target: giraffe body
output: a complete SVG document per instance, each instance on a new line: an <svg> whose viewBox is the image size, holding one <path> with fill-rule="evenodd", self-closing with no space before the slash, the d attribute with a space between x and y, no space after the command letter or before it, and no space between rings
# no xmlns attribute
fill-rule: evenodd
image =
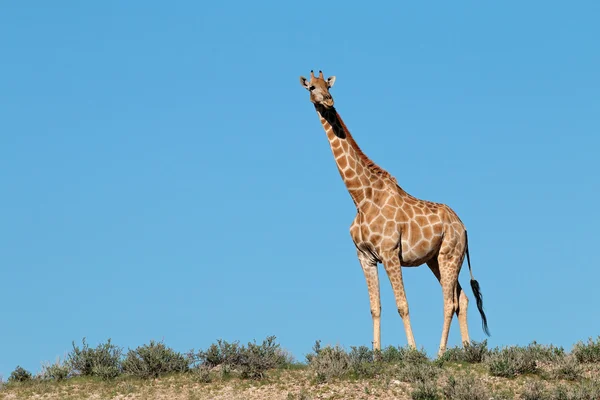
<svg viewBox="0 0 600 400"><path fill-rule="evenodd" d="M364 209L359 209L349 231L357 249L371 254L379 262L383 262L379 254L396 249L403 267L414 267L419 266L436 257L444 243L454 247L459 244L457 251L464 255L464 240L460 243L456 243L456 239L462 239L460 230L465 228L454 212L447 205L412 198L398 187L386 188L387 199L374 198L375 205L370 204ZM377 203L382 200L386 202L378 207ZM449 236L444 237L445 232L450 232Z"/></svg>
<svg viewBox="0 0 600 400"><path fill-rule="evenodd" d="M426 263L441 284L444 300L444 319L439 354L445 351L452 317L455 313L459 320L462 342L470 342L466 320L468 300L458 281L458 277L468 246L466 229L457 214L448 205L418 199L410 195L399 186L396 179L369 159L358 146L336 110L329 90L335 81L335 76L325 80L322 73L316 78L311 70L311 80L301 77L301 84L311 92L311 98L327 136L340 174L357 208L357 214L350 227L350 234L357 250L357 254L367 282L374 333L373 345L375 349L381 349L380 332L380 318L381 310L377 264L382 263L390 280L396 300L398 311L403 321L408 343L412 347L416 346L411 328L408 305L403 283L401 267L419 266ZM487 333L487 322L482 308L479 286L471 274L471 284L475 293L485 332Z"/></svg>

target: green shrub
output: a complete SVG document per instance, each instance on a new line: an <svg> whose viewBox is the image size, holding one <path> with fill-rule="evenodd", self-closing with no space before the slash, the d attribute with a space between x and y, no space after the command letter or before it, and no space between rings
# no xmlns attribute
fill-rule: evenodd
<svg viewBox="0 0 600 400"><path fill-rule="evenodd" d="M409 347L401 347L390 346L378 351L374 351L374 358L381 361L381 362L393 364L405 362L412 362L427 361L429 360L424 350L420 350Z"/></svg>
<svg viewBox="0 0 600 400"><path fill-rule="evenodd" d="M583 370L577 359L574 355L570 355L562 358L554 362L551 367L551 372L552 378L557 379L562 379L567 380L574 381L578 380L582 378Z"/></svg>
<svg viewBox="0 0 600 400"><path fill-rule="evenodd" d="M549 400L596 400L600 399L600 383L596 381L591 381L587 382L583 382L577 385L568 386L564 385L558 385L551 391L549 397L548 395Z"/></svg>
<svg viewBox="0 0 600 400"><path fill-rule="evenodd" d="M313 353L309 353L305 356L307 364L310 364L311 363L313 358L317 356L321 350L321 342L320 340L316 340L314 345L313 346L312 351L313 349Z"/></svg>
<svg viewBox="0 0 600 400"><path fill-rule="evenodd" d="M230 343L219 339L216 344L212 344L206 351L200 351L196 354L191 353L190 358L194 363L211 368L221 365L224 370L229 371L232 369L237 370L242 378L261 379L265 376L265 372L270 369L284 367L289 365L293 362L293 358L280 347L276 342L276 336L269 336L260 345L255 342L250 342L245 346L240 346L238 342Z"/></svg>
<svg viewBox="0 0 600 400"><path fill-rule="evenodd" d="M375 356L379 357L382 362L389 363L401 362L402 355L399 347L392 346L388 346L388 347L376 352Z"/></svg>
<svg viewBox="0 0 600 400"><path fill-rule="evenodd" d="M24 382L29 381L32 379L32 375L30 372L19 366L17 366L14 371L12 371L8 379L9 382Z"/></svg>
<svg viewBox="0 0 600 400"><path fill-rule="evenodd" d="M487 388L481 381L476 379L470 375L465 376L460 376L457 378L450 376L443 389L444 398L448 400L487 400L490 398L490 394Z"/></svg>
<svg viewBox="0 0 600 400"><path fill-rule="evenodd" d="M144 345L128 352L126 357L122 363L122 368L124 373L142 378L155 378L173 372L185 372L189 370L189 360L181 354L165 346L162 342L158 343L151 341L149 345Z"/></svg>
<svg viewBox="0 0 600 400"><path fill-rule="evenodd" d="M539 381L533 381L535 382L530 382L525 385L521 394L521 398L524 400L549 400L550 396L546 389L544 384Z"/></svg>
<svg viewBox="0 0 600 400"><path fill-rule="evenodd" d="M286 366L291 361L281 349L279 344L275 342L276 336L268 337L259 345L254 342L249 342L247 346L240 348L240 354L237 365L240 370L242 378L259 379L263 379L267 370Z"/></svg>
<svg viewBox="0 0 600 400"><path fill-rule="evenodd" d="M220 365L238 365L241 350L238 342L230 343L224 340L218 339L216 344L211 344L206 351L200 351L196 356L200 363L209 367L214 367Z"/></svg>
<svg viewBox="0 0 600 400"><path fill-rule="evenodd" d="M302 390L296 394L296 395L288 391L287 400L310 400L311 398L308 394L303 388Z"/></svg>
<svg viewBox="0 0 600 400"><path fill-rule="evenodd" d="M534 341L526 347L514 346L508 347L501 349L497 348L489 352L484 361L492 375L509 378L528 373L537 373L539 363L548 363L563 366L564 371L557 370L559 374L563 374L565 377L576 372L574 364L565 362L566 354L562 347L549 346L539 344Z"/></svg>
<svg viewBox="0 0 600 400"><path fill-rule="evenodd" d="M574 394L572 389L566 386L561 384L554 387L552 391L550 392L549 397L550 400L575 400Z"/></svg>
<svg viewBox="0 0 600 400"><path fill-rule="evenodd" d="M514 346L501 349L496 349L485 359L485 363L487 366L491 375L510 378L518 375L537 372L537 366L535 354L525 348Z"/></svg>
<svg viewBox="0 0 600 400"><path fill-rule="evenodd" d="M397 377L400 381L407 382L422 382L435 381L442 371L440 367L428 361L426 362L403 362L397 372Z"/></svg>
<svg viewBox="0 0 600 400"><path fill-rule="evenodd" d="M53 364L48 363L43 365L42 368L41 378L45 380L53 380L60 381L68 378L71 372L70 366L68 364L57 359L57 361Z"/></svg>
<svg viewBox="0 0 600 400"><path fill-rule="evenodd" d="M587 343L579 342L575 344L572 353L576 357L579 362L584 363L596 363L600 362L600 336L594 341L592 338L589 338Z"/></svg>
<svg viewBox="0 0 600 400"><path fill-rule="evenodd" d="M552 345L547 346L533 342L526 347L512 346L501 349L496 349L489 351L488 355L484 358L484 362L488 367L491 374L495 376L508 377L514 377L518 375L538 372L538 365L540 362L545 363L559 363L566 358L566 353L562 347L556 347Z"/></svg>
<svg viewBox="0 0 600 400"><path fill-rule="evenodd" d="M209 383L213 380L212 379L210 372L210 367L209 367L205 365L197 365L190 370L194 379L199 382L204 383Z"/></svg>
<svg viewBox="0 0 600 400"><path fill-rule="evenodd" d="M374 360L374 351L365 346L358 346L360 347L351 346L351 351L349 352L349 356L353 364L358 364L367 362L371 364Z"/></svg>
<svg viewBox="0 0 600 400"><path fill-rule="evenodd" d="M342 376L350 371L356 378L372 378L379 374L383 371L383 364L380 354L372 350L365 346L351 346L350 352L346 353L342 348L338 347L333 349L329 348L324 349L326 353L320 356L331 360L322 358L317 361L321 367L331 368L336 369L340 367L340 373L335 373L331 374L327 373L319 375L321 380L327 380L326 376ZM313 348L314 354L307 355L307 359L310 365L314 365L313 360L319 355L322 350L320 347L320 342L317 342ZM341 354L343 351L347 356ZM346 369L346 361L348 365Z"/></svg>
<svg viewBox="0 0 600 400"><path fill-rule="evenodd" d="M462 362L473 363L481 363L489 353L487 346L487 339L482 342L471 341L470 343L465 343L464 347L456 347L448 349L440 358L440 361Z"/></svg>
<svg viewBox="0 0 600 400"><path fill-rule="evenodd" d="M383 360L395 366L393 374L395 374L399 380L406 382L425 382L435 380L442 370L439 366L431 362L423 350L419 350L409 347L397 347L399 348L388 347L382 351L381 355Z"/></svg>
<svg viewBox="0 0 600 400"><path fill-rule="evenodd" d="M390 346L380 351L374 351L365 346L351 347L350 353L338 346L321 348L320 341L316 341L312 353L305 356L309 367L315 372L318 381L323 382L335 377L342 377L351 374L357 378L372 378L384 372L386 364L396 364L400 366L398 373L403 381L414 382L425 379L425 377L437 376L439 368L434 368L424 351L408 347L396 347Z"/></svg>
<svg viewBox="0 0 600 400"><path fill-rule="evenodd" d="M121 363L122 349L112 344L110 339L105 343L101 343L95 348L90 348L83 337L81 350L73 341L73 349L67 358L67 362L71 367L74 373L84 376L97 376L103 379L110 379L118 376L121 372Z"/></svg>
<svg viewBox="0 0 600 400"><path fill-rule="evenodd" d="M383 372L383 366L380 355L376 357L377 353L365 346L356 347L352 346L349 355L351 368L353 373L356 378L372 378Z"/></svg>
<svg viewBox="0 0 600 400"><path fill-rule="evenodd" d="M566 353L562 347L557 347L553 345L541 345L534 341L526 347L524 351L530 353L530 357L534 358L537 362L552 362L557 361L563 359L566 355Z"/></svg>
<svg viewBox="0 0 600 400"><path fill-rule="evenodd" d="M425 382L419 382L411 393L411 400L438 400L441 398L436 387L435 382L431 381Z"/></svg>
<svg viewBox="0 0 600 400"><path fill-rule="evenodd" d="M338 378L347 375L351 370L351 361L349 356L344 350L344 349L336 345L335 347L328 346L323 348L320 347L320 341L317 341L313 349L315 354L310 354L306 356L310 368L316 375L317 381L322 382L330 381L333 378Z"/></svg>
<svg viewBox="0 0 600 400"><path fill-rule="evenodd" d="M406 363L420 363L424 362L428 363L430 361L425 351L422 348L421 350L410 347L399 347L398 350L399 357L399 361Z"/></svg>

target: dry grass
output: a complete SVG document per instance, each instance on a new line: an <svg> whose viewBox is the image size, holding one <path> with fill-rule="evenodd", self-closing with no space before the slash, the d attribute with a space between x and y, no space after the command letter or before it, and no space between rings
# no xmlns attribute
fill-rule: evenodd
<svg viewBox="0 0 600 400"><path fill-rule="evenodd" d="M488 349L485 343L474 343L466 349L451 349L448 355L437 360L431 360L422 351L389 347L377 353L363 346L351 348L350 353L340 347L322 347L318 341L311 354L307 355L307 364L294 364L289 356L269 337L263 344L249 343L248 347L222 342L198 353L191 352L185 358L187 367L167 370L164 375L121 374L112 379L99 375L70 375L65 379L59 379L51 374L43 373L33 377L18 367L7 384L0 383L0 399L59 399L72 400L95 399L183 399L187 400L218 399L274 399L295 400L332 399L493 400L600 400L600 339L578 344L571 353L555 347L539 345L535 342L528 346ZM95 353L81 351L81 365L87 366ZM170 353L158 359L171 359Z"/></svg>
<svg viewBox="0 0 600 400"><path fill-rule="evenodd" d="M287 370L274 370L262 381L242 379L235 374L225 375L217 368L210 371L210 383L191 372L175 374L157 379L143 380L130 377L121 377L107 382L93 377L81 377L60 381L34 381L23 383L12 383L0 389L0 399L57 399L72 400L95 399L176 399L194 400L213 399L278 399L287 400L332 399L411 399L422 395L424 382L418 378L413 382L405 380L396 366L391 365L382 369L377 376L363 379L354 377L332 379L326 382L317 382L313 371L305 366ZM571 393L580 393L580 387L594 385L600 390L600 367L588 368L588 375L575 382L562 379L545 379L538 375L523 376L513 379L492 376L481 365L445 363L437 375L432 375L425 384L433 388L439 399L477 399L492 395L494 399L521 399L530 398L533 387L543 387L551 400L555 388L563 388ZM477 382L477 387L473 388L472 382ZM568 397L577 400L584 397Z"/></svg>

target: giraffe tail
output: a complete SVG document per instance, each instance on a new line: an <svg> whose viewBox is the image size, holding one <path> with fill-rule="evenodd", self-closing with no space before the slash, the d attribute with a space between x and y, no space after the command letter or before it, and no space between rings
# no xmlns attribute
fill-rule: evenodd
<svg viewBox="0 0 600 400"><path fill-rule="evenodd" d="M474 279L471 267L470 258L468 247L468 237L465 229L466 249L466 253L469 270L471 278L470 284L474 295L476 300L477 307L480 313L482 320L482 327L484 332L488 337L490 334L487 322L487 318L484 311L483 306L483 300L481 290L478 282Z"/></svg>

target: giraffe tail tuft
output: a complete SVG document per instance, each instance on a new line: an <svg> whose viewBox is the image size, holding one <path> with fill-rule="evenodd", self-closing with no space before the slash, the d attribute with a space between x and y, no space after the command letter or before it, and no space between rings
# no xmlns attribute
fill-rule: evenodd
<svg viewBox="0 0 600 400"><path fill-rule="evenodd" d="M478 310L479 310L482 320L482 327L484 332L487 336L491 336L489 330L487 323L487 318L484 311L483 306L483 300L481 290L478 282L474 278L472 272L470 261L470 257L468 247L468 237L465 229L466 249L466 253L469 270L471 277L471 287L475 297Z"/></svg>
<svg viewBox="0 0 600 400"><path fill-rule="evenodd" d="M470 284L471 282L471 287L475 297L478 310L479 310L482 320L482 327L484 332L488 337L490 334L487 322L487 318L483 309L483 302L482 295L479 284L475 279L471 279Z"/></svg>

